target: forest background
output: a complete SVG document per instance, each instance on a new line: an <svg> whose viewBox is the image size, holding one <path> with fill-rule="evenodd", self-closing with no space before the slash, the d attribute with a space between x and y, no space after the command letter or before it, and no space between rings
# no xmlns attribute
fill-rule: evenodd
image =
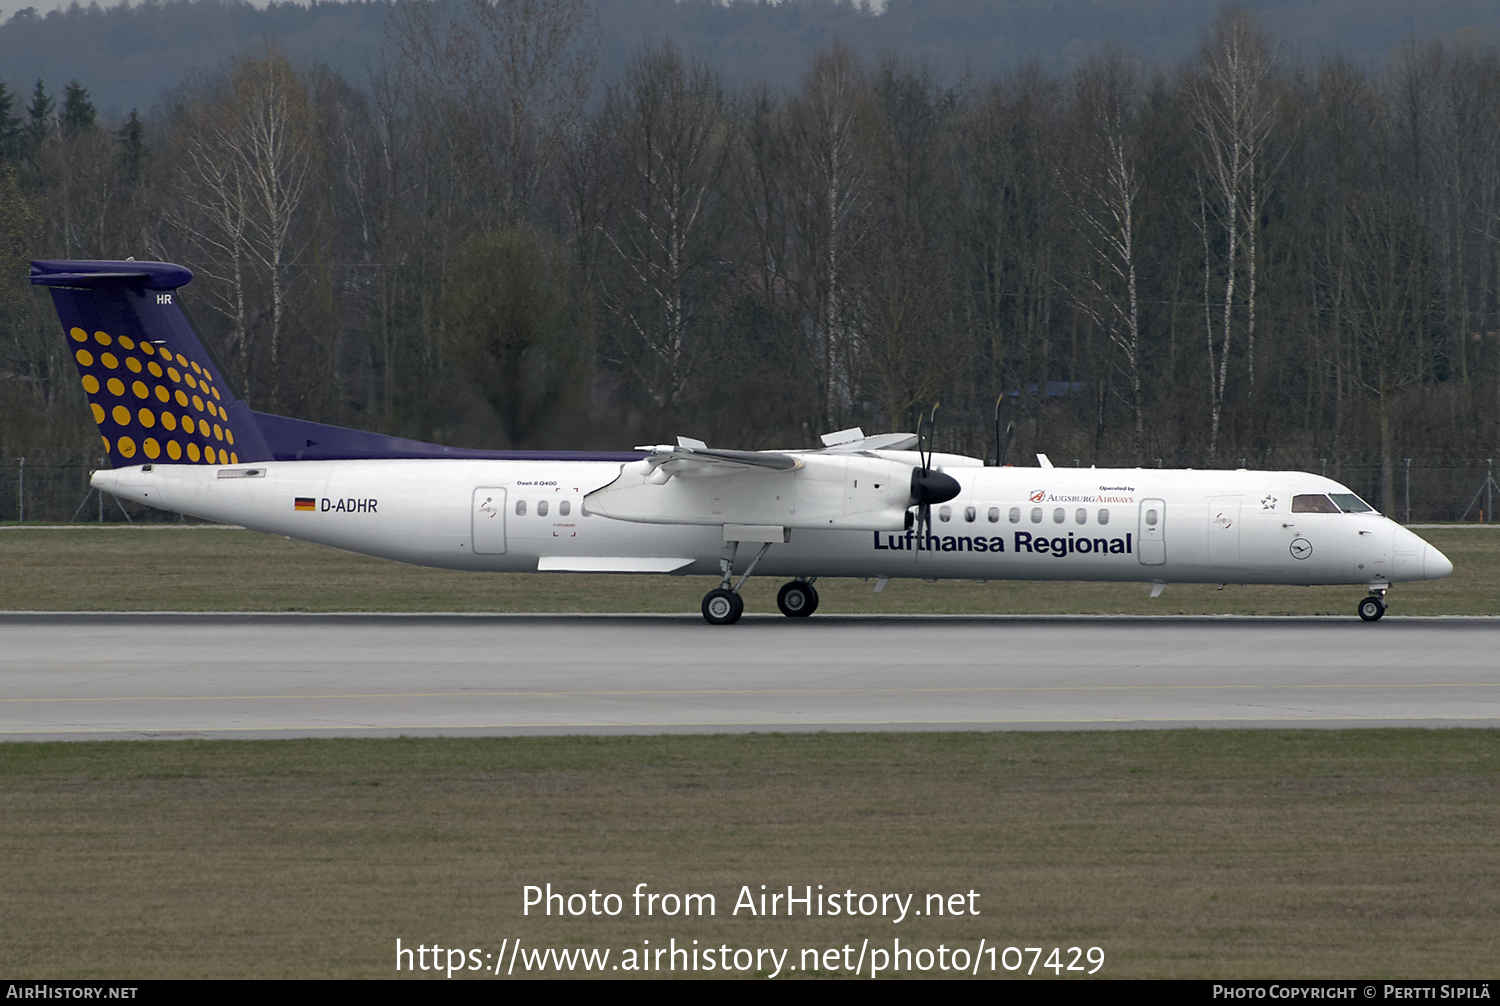
<svg viewBox="0 0 1500 1006"><path fill-rule="evenodd" d="M623 53L610 4L577 0L406 0L347 6L381 36L363 73L290 54L269 34L214 66L190 72L147 108L102 115L84 73L64 85L0 79L0 452L43 466L88 465L98 442L49 302L25 281L29 258L161 258L196 272L184 299L242 395L262 410L469 447L620 448L686 434L734 448L814 446L818 434L858 424L869 433L911 428L938 400L938 448L995 458L995 414L1017 425L1010 460L1046 450L1060 463L1359 470L1349 481L1389 513L1400 510L1402 464L1464 467L1500 445L1500 70L1496 32L1479 27L1399 44L1377 58L1303 54L1246 9L1224 9L1179 59L1102 44L1019 59L1017 43L989 64L880 41L892 15L836 3L728 4L745 25L800 17L779 60L747 66L748 42L702 46L704 6L678 5L688 46L659 31ZM247 5L175 2L13 17L0 28L0 49L47 25L171 27L173 14L246 13ZM339 4L260 13L303 20Z"/></svg>

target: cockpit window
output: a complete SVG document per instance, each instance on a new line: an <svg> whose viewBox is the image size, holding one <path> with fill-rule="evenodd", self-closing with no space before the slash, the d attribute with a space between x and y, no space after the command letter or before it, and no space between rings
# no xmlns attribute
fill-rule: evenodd
<svg viewBox="0 0 1500 1006"><path fill-rule="evenodd" d="M1337 513L1341 512L1339 508L1327 495L1317 494L1294 495L1291 508L1293 513Z"/></svg>
<svg viewBox="0 0 1500 1006"><path fill-rule="evenodd" d="M1360 513L1371 512L1375 510L1356 495L1351 493L1343 494L1331 492L1330 497L1341 510L1346 513Z"/></svg>

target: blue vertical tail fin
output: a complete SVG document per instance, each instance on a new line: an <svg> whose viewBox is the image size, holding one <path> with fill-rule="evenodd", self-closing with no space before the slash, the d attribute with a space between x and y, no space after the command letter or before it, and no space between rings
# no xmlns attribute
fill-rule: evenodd
<svg viewBox="0 0 1500 1006"><path fill-rule="evenodd" d="M191 272L181 266L159 262L111 261L33 261L30 282L48 287L59 315L96 423L114 468L153 462L184 464L229 464L271 460L271 452L248 405L235 397L227 381L177 303L177 290L192 280Z"/></svg>

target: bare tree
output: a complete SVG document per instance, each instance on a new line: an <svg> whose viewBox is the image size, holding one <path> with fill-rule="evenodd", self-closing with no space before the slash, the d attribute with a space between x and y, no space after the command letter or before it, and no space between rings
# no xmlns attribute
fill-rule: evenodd
<svg viewBox="0 0 1500 1006"><path fill-rule="evenodd" d="M270 304L268 346L271 399L279 395L280 357L289 273L306 242L298 228L313 161L312 120L305 87L283 52L268 47L261 56L236 59L226 79L197 81L180 108L173 132L177 148L173 198L167 201L171 226L200 252L207 272L225 285L216 293L220 307L229 319L247 396L253 381L249 313L253 273L267 284Z"/></svg>
<svg viewBox="0 0 1500 1006"><path fill-rule="evenodd" d="M1470 333L1487 328L1495 269L1497 194L1496 164L1500 156L1500 53L1459 47L1440 69L1441 86L1433 148L1439 221L1439 261L1444 270L1447 342L1443 348L1451 371L1466 384L1470 375Z"/></svg>
<svg viewBox="0 0 1500 1006"><path fill-rule="evenodd" d="M1033 442L1042 437L1044 390L1053 368L1054 300L1059 289L1056 264L1063 241L1065 195L1058 183L1058 165L1065 157L1060 89L1035 66L1030 66L990 88L972 104L959 128L958 156L962 164L962 245L966 250L969 284L968 313L976 342L984 346L1001 393L1014 390L1017 405L1029 414ZM1037 394L1023 392L1029 382Z"/></svg>
<svg viewBox="0 0 1500 1006"><path fill-rule="evenodd" d="M848 273L866 224L865 209L869 199L869 169L860 126L870 116L868 89L856 57L846 46L836 44L815 57L799 93L789 105L798 164L793 180L799 248L800 285L818 339L819 371L823 391L821 423L831 430L846 420L854 394L854 378L860 351L859 309L850 294Z"/></svg>
<svg viewBox="0 0 1500 1006"><path fill-rule="evenodd" d="M1258 225L1263 148L1274 121L1268 84L1273 62L1269 46L1257 19L1247 11L1230 9L1219 16L1199 50L1200 72L1187 80L1188 104L1200 142L1204 194L1200 202L1205 248L1205 287L1213 267L1208 230L1211 211L1222 231L1222 316L1217 334L1206 306L1206 330L1211 396L1210 461L1216 457L1231 355L1236 288L1243 254L1247 286L1246 350L1249 386L1254 387L1254 358L1256 275L1256 233Z"/></svg>
<svg viewBox="0 0 1500 1006"><path fill-rule="evenodd" d="M1083 275L1091 296L1079 298L1081 305L1125 359L1124 373L1130 386L1134 425L1132 448L1137 464L1144 459L1145 441L1141 367L1142 343L1137 277L1138 237L1138 204L1141 193L1134 109L1138 94L1137 72L1122 55L1115 53L1093 58L1073 75L1073 98L1080 148L1070 181L1084 239L1098 268Z"/></svg>
<svg viewBox="0 0 1500 1006"><path fill-rule="evenodd" d="M675 406L708 345L701 274L715 267L726 218L720 210L723 177L729 151L724 93L717 77L701 62L687 66L671 45L649 46L626 69L623 88L611 94L603 114L616 129L616 165L621 174L618 219L607 239L618 263L617 280L605 286L606 305L621 321L616 337L621 361L635 371L656 407Z"/></svg>
<svg viewBox="0 0 1500 1006"><path fill-rule="evenodd" d="M600 32L593 6L584 0L401 0L394 9L389 31L408 81L423 93L418 98L424 112L444 120L444 140L455 169L467 174L468 187L485 201L497 200L498 222L511 227L525 219L534 196L555 162L561 141L571 133L593 88Z"/></svg>
<svg viewBox="0 0 1500 1006"><path fill-rule="evenodd" d="M311 113L304 84L284 54L268 47L262 57L238 61L232 80L232 130L224 138L236 152L254 211L249 216L249 250L269 279L271 306L269 349L273 401L280 395L280 348L286 301L287 274L305 246L306 238L295 233L314 158Z"/></svg>
<svg viewBox="0 0 1500 1006"><path fill-rule="evenodd" d="M954 94L938 86L931 71L885 59L878 68L871 88L873 109L869 145L872 167L866 236L857 261L862 284L863 344L860 348L860 392L883 406L888 429L902 429L940 395L952 397L965 350L952 339L951 320L953 254L942 244L950 201Z"/></svg>
<svg viewBox="0 0 1500 1006"><path fill-rule="evenodd" d="M189 83L184 99L177 107L171 129L172 147L168 161L174 168L162 208L171 243L181 239L188 246L186 258L213 282L204 285L211 302L230 323L232 349L238 358L241 391L248 401L254 392L247 321L250 279L247 240L252 199L242 165L225 136L229 132L217 81L201 78Z"/></svg>

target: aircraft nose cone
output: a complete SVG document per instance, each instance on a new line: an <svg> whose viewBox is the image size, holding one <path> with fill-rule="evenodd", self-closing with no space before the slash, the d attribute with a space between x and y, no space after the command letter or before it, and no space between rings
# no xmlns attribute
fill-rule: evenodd
<svg viewBox="0 0 1500 1006"><path fill-rule="evenodd" d="M1452 572L1453 566L1450 560L1440 551L1429 544L1424 549L1424 578L1429 579L1435 579L1445 577Z"/></svg>

